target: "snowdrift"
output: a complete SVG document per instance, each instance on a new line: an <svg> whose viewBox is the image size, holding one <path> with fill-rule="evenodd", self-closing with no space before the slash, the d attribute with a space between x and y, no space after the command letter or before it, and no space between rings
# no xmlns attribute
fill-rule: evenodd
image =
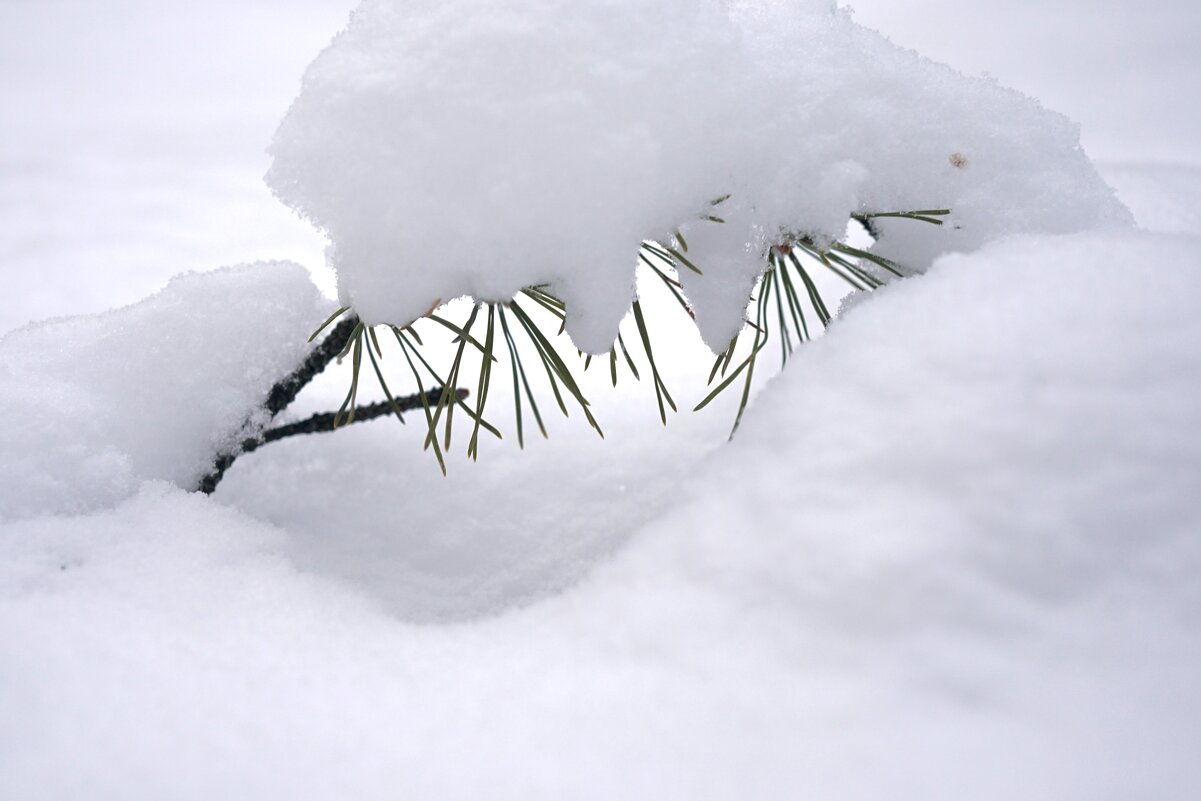
<svg viewBox="0 0 1201 801"><path fill-rule="evenodd" d="M308 516L303 504L275 507L272 524L154 481L115 508L66 519L49 513L0 527L0 700L7 732L0 768L12 798L140 797L369 798L696 798L942 798L1193 797L1198 785L1198 570L1201 566L1201 348L1198 240L1182 235L1094 234L1016 240L952 258L856 307L823 339L809 346L757 401L738 440L702 462L675 466L686 479L656 519L627 525L620 550L581 554L562 534L579 507L527 504L504 489L509 462L484 460L479 481L404 492L406 473L430 470L415 449L395 448L389 469L308 471L332 498L375 505L352 519L376 519L376 530L323 528L327 542L349 547L402 530L411 543L371 580L349 581L332 565L293 559ZM504 571L506 550L519 546L551 570L515 573L531 596L571 575L575 586L523 607L510 594L459 625L412 625L382 591L390 575L410 574L426 546ZM296 478L290 466L381 453L360 437L332 444L300 441L238 468ZM462 592L464 586L429 570L422 595ZM586 496L593 484L586 464L557 478ZM411 514L441 508L441 525L408 530ZM630 462L625 480L654 482L658 466ZM489 519L531 520L534 527L497 527ZM578 580L580 557L593 568Z"/></svg>

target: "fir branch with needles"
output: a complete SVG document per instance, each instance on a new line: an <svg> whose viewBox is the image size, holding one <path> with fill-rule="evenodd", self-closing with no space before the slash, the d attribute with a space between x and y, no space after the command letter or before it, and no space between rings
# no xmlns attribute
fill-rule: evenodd
<svg viewBox="0 0 1201 801"><path fill-rule="evenodd" d="M297 371L274 387L265 405L273 417L289 404L303 386L332 361L350 360L350 384L340 409L288 427L289 433L309 433L390 415L404 423L403 411L421 410L426 426L423 442L445 475L456 413L466 418L469 429L467 455L477 460L483 435L504 436L486 417L495 378L508 379L513 400L515 433L519 447L524 447L530 421L545 438L548 433L537 390L526 366L530 357L541 366L550 395L564 416L576 409L601 438L604 434L569 362L582 357L584 371L592 364L590 354L563 355L571 350L564 333L568 307L547 285L534 285L505 301L474 300L461 323L448 318L440 301L423 316L405 325L366 325L348 308L339 308L312 333L311 342L333 324L334 328ZM693 410L700 411L733 387L740 388L731 437L737 432L749 402L757 364L773 337L779 345L781 366L831 323L833 316L814 276L817 269L829 272L855 292L871 291L909 272L900 264L840 240L820 247L811 236L784 232L764 255L764 269L751 293L744 328L715 359L707 382L712 389ZM642 242L638 261L690 319L696 319L679 277L685 270L703 277L703 254L692 253L683 234L677 230L669 242ZM658 366L652 325L639 298L634 301L630 314L663 424L678 408ZM409 396L394 396L381 366L384 356L376 328L392 333L417 392ZM880 235L875 221L886 218L941 226L950 209L855 213L851 217L873 237ZM616 387L623 364L636 382L643 377L621 331L608 354L610 381ZM454 356L439 370L427 359L426 339L438 330L449 332ZM386 399L363 407L358 402L365 361ZM237 453L219 455L213 472L202 481L201 489L210 493ZM714 200L700 219L716 224L725 224L718 212L728 196ZM241 444L242 453L279 438L271 432ZM475 377L463 373L469 353L480 363ZM469 385L474 387L474 403L468 405ZM507 358L509 370L495 370Z"/></svg>

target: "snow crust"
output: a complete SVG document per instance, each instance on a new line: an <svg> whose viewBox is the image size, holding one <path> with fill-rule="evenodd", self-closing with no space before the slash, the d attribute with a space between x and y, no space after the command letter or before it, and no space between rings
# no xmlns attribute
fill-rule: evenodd
<svg viewBox="0 0 1201 801"><path fill-rule="evenodd" d="M53 500L40 518L0 524L0 774L12 798L335 798L495 799L730 798L948 799L1197 798L1201 783L1195 752L1201 737L1201 592L1195 579L1201 566L1201 244L1196 235L1096 234L1022 237L940 260L927 275L895 285L859 305L777 377L750 409L738 439L699 464L687 458L673 468L684 480L654 521L627 520L620 551L582 554L563 526L612 527L615 516L504 492L511 462L482 460L478 481L408 487L404 476L430 467L417 449L394 448L390 469L294 470L299 458L317 461L317 445L271 446L238 463L219 497L260 513L236 486L241 468L289 478L293 497L320 483L326 503L346 503L348 518L326 517L326 545L402 531L410 544L393 555L457 545L530 591L561 584L545 571L505 572L535 557L574 576L575 586L527 607L510 593L463 625L414 625L382 596L388 565L372 580L292 556L312 509L278 502L268 525L239 510L153 481L118 506L68 518ZM581 464L557 472L558 483L582 494L617 477ZM375 437L346 435L325 459L382 458ZM163 392L196 365L177 359L173 371L148 375L143 391ZM465 584L429 569L422 595L462 593ZM673 469L627 460L625 480L634 483ZM83 374L77 387L103 386L103 376ZM506 560L518 543L542 553ZM434 522L411 514L434 506L443 512ZM5 481L0 498L27 491ZM597 445L598 466L613 457ZM578 559L593 566L580 581Z"/></svg>
<svg viewBox="0 0 1201 801"><path fill-rule="evenodd" d="M259 263L178 276L160 292L132 306L99 315L66 318L29 325L0 338L0 415L9 422L0 429L0 520L56 513L83 513L108 506L132 494L146 480L159 479L190 487L211 468L213 456L262 422L255 417L269 387L299 364L306 350L305 339L325 306L303 267L289 263Z"/></svg>
<svg viewBox="0 0 1201 801"><path fill-rule="evenodd" d="M590 353L607 350L634 294L634 272L641 239L667 240L680 228L705 276L684 276L703 337L710 346L722 350L742 323L743 305L768 245L787 232L828 240L842 235L850 212L953 207L954 223L939 229L910 222L884 224L880 252L921 271L943 252L971 250L999 236L1023 232L1069 233L1130 220L1080 150L1076 126L1029 98L922 59L857 24L826 0L438 0L364 0L343 31L306 71L303 87L275 137L268 182L279 197L328 234L342 301L370 322L406 323L439 301L464 294L503 301L524 286L546 282L569 303L568 331L577 345ZM720 225L698 219L714 211L707 202L729 194Z"/></svg>

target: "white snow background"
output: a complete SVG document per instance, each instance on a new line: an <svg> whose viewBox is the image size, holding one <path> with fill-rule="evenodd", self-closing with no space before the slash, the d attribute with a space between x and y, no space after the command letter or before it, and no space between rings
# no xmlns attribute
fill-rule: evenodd
<svg viewBox="0 0 1201 801"><path fill-rule="evenodd" d="M419 426L379 422L274 445L240 460L212 500L180 490L204 465L196 459L237 432L242 408L297 354L320 311L303 269L272 266L269 296L248 294L248 268L184 279L128 310L23 328L0 341L0 799L174 798L1193 799L1201 796L1201 542L1201 205L1196 6L1183 3L856 2L859 21L969 73L987 72L1083 123L1083 143L1145 230L1017 239L954 257L854 308L757 397L737 440L725 445L729 407L679 416L661 430L644 387L594 395L609 440L600 443L577 420L556 422L548 443L489 443L476 466L456 456L445 480L419 446ZM268 194L263 151L311 59L345 21L349 3L8 2L0 2L0 270L0 329L137 302L178 273L264 259L299 261L329 291L320 238ZM688 408L701 347L686 331L668 377ZM346 373L326 377L297 404L297 414L338 405Z"/></svg>

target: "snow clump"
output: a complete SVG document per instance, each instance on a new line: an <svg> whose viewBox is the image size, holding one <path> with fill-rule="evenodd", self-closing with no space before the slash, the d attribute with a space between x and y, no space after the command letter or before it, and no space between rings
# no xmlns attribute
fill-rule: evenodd
<svg viewBox="0 0 1201 801"><path fill-rule="evenodd" d="M1080 149L1077 126L1025 96L923 59L853 22L849 12L815 0L363 0L346 28L306 71L302 89L275 137L268 183L281 199L328 234L342 302L370 323L407 323L438 302L462 295L504 301L527 285L546 284L569 305L568 330L576 345L592 353L607 350L633 298L638 247L643 239L667 241L680 229L705 276L684 276L702 334L711 347L723 349L742 324L745 303L768 246L788 232L827 241L842 235L851 212L953 208L953 224L938 228L908 221L885 221L880 252L920 271L945 252L971 250L996 237L1021 232L1069 233L1130 220ZM724 226L700 219L711 213L726 219ZM708 203L730 194L716 212Z"/></svg>
<svg viewBox="0 0 1201 801"><path fill-rule="evenodd" d="M65 318L27 326L0 337L0 415L10 423L0 428L0 487L0 521L50 514L77 514L108 507L136 492L145 480L165 480L190 488L211 469L214 454L237 443L266 421L261 405L270 387L300 363L306 351L305 337L325 305L302 266L274 261L177 276L162 291L134 305L100 315Z"/></svg>

